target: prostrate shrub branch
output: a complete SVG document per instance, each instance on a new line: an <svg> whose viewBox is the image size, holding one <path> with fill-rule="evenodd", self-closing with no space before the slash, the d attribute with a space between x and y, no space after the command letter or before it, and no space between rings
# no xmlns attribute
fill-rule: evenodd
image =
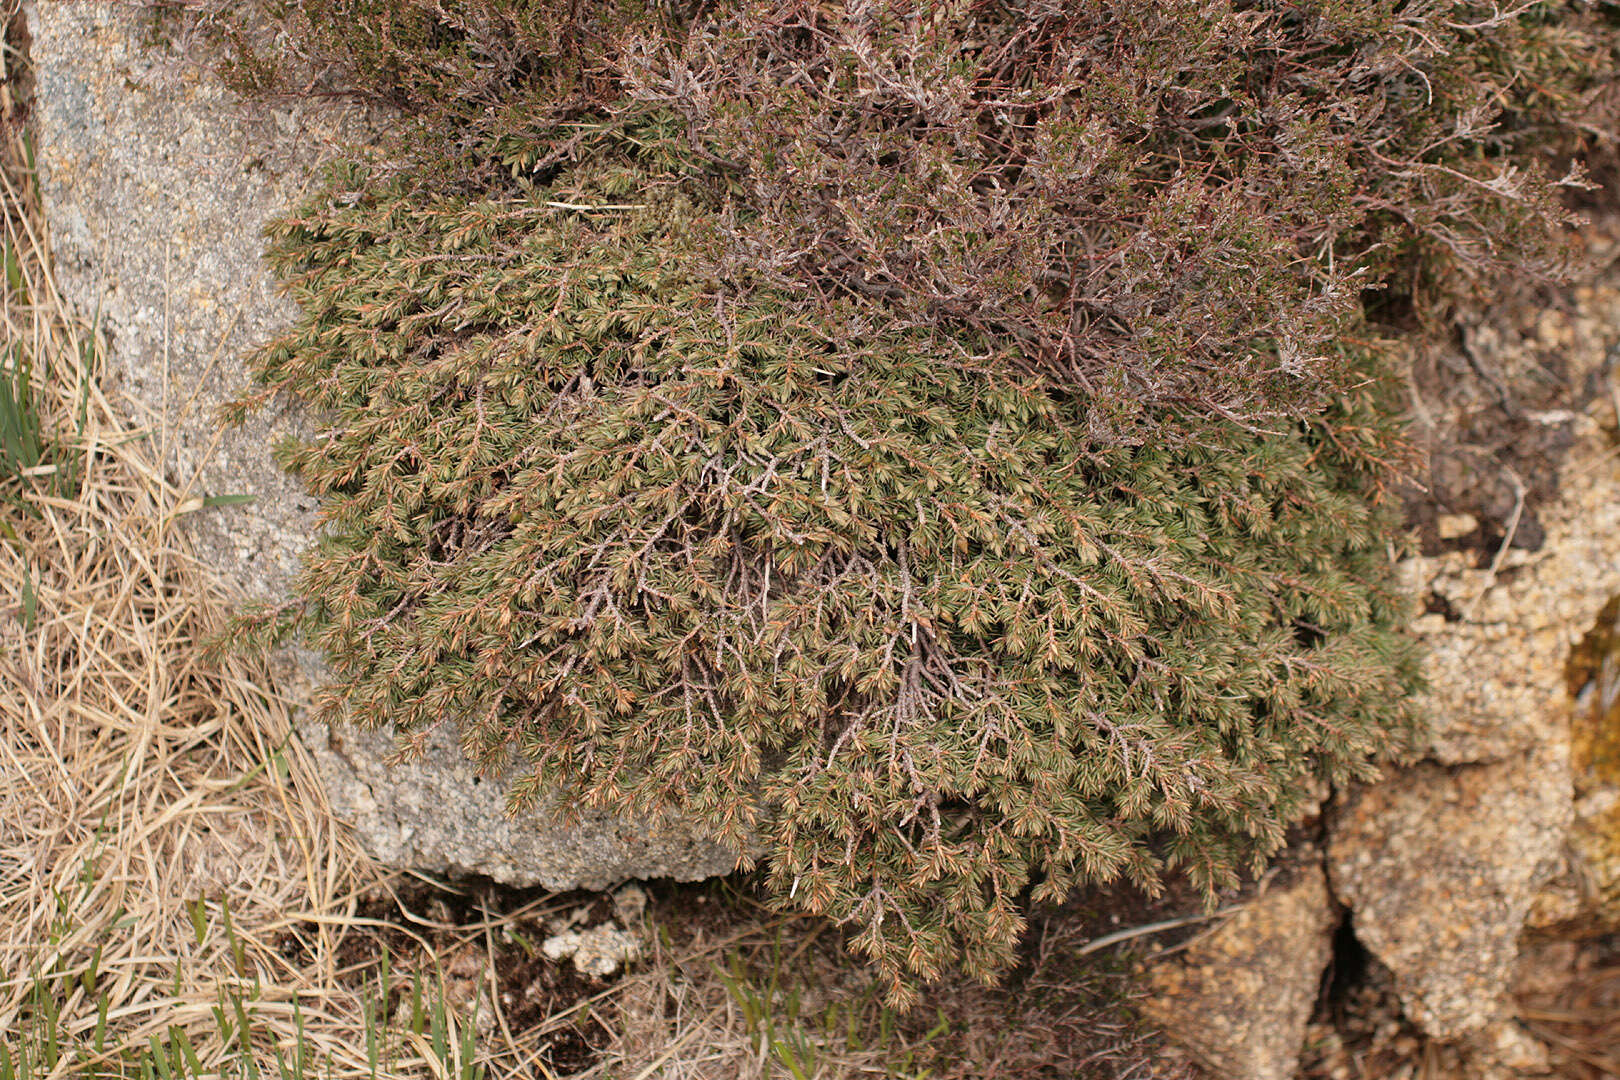
<svg viewBox="0 0 1620 1080"><path fill-rule="evenodd" d="M328 718L422 734L449 723L481 765L519 769L515 800L558 794L573 808L681 809L720 840L762 845L777 900L846 922L900 997L953 965L989 978L1011 963L1026 902L1059 899L1081 883L1126 880L1152 891L1172 866L1212 893L1263 864L1310 793L1413 746L1415 666L1392 581L1386 488L1401 447L1377 354L1345 344L1363 290L1391 286L1435 309L1460 281L1552 269L1563 219L1551 180L1513 156L1533 122L1581 143L1560 109L1597 108L1580 81L1612 55L1600 22L1573 8L1481 16L1465 7L1042 6L740 3L681 16L627 5L321 3L281 15L291 41L416 118L386 164L343 166L316 200L272 228L271 261L305 311L301 325L254 359L266 392L298 394L330 418L330 428L283 458L323 498L328 529L310 553L292 620L329 653L337 676L320 701ZM267 86L243 39L236 76Z"/></svg>

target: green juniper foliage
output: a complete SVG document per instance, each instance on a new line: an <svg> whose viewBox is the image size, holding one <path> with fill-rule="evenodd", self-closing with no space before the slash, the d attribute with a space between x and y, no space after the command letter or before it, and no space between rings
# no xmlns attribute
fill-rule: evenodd
<svg viewBox="0 0 1620 1080"><path fill-rule="evenodd" d="M679 808L728 843L764 842L771 884L782 901L849 922L886 976L937 975L951 963L987 977L1010 963L1024 898L1059 899L1079 883L1126 878L1151 889L1168 861L1213 890L1273 851L1314 777L1362 776L1406 734L1411 670L1379 520L1360 493L1365 450L1388 438L1360 400L1320 423L1262 435L1224 421L1166 445L1095 447L1088 436L1085 398L989 353L970 336L877 324L836 300L811 319L769 288L743 289L689 276L681 247L698 207L678 174L608 147L527 196L495 199L433 195L347 168L316 202L274 226L271 260L306 312L300 326L255 361L269 388L301 395L331 417L331 430L284 451L285 463L324 498L328 525L301 578L307 626L336 668L320 706L329 719L417 732L450 722L479 763L521 766L518 801L558 789L577 807ZM628 169L637 177L638 209L590 212L565 207L620 205Z"/></svg>
<svg viewBox="0 0 1620 1080"><path fill-rule="evenodd" d="M846 922L900 997L953 965L988 978L1011 963L1025 902L1058 899L1081 883L1129 880L1151 890L1171 867L1213 892L1264 861L1319 781L1362 776L1415 742L1414 665L1391 576L1387 489L1401 449L1376 353L1345 344L1378 289L1431 316L1504 274L1554 273L1566 218L1544 157L1579 158L1606 129L1616 36L1603 11L1568 2L1504 12L1456 2L1037 4L754 0L694 5L476 0L265 0L198 15L231 48L227 74L257 94L286 89L262 34L324 81L403 110L398 135L371 164L344 164L314 202L272 226L271 262L305 312L300 325L253 360L266 389L306 398L330 428L282 457L322 497L326 518L291 610L259 614L266 630L300 629L327 651L337 675L320 702L328 718L422 734L448 723L482 765L518 768L517 802L558 792L573 808L679 809L720 840L760 847L778 900Z"/></svg>

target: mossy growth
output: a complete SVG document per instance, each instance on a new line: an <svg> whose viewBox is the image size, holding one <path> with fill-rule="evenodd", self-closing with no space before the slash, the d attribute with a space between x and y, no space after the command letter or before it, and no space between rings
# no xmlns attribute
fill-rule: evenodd
<svg viewBox="0 0 1620 1080"><path fill-rule="evenodd" d="M874 318L859 301L835 296L810 309L772 284L706 276L692 255L721 210L712 171L673 116L569 128L570 157L544 180L493 195L456 194L353 163L336 170L321 195L272 227L270 260L304 313L296 328L254 358L265 392L297 394L326 418L321 434L279 452L323 502L326 529L309 554L292 620L332 659L334 678L319 700L326 719L420 733L450 723L481 766L519 769L515 801L559 794L573 808L682 811L718 840L760 849L776 900L844 922L899 997L953 967L989 979L1012 962L1026 902L1058 900L1082 883L1126 880L1152 891L1170 866L1213 892L1262 864L1318 781L1362 777L1412 738L1415 668L1389 563L1389 523L1369 497L1394 438L1372 374L1313 419L1256 425L1166 411L1156 440L1097 440L1084 393L1014 360L1006 344L972 330Z"/></svg>

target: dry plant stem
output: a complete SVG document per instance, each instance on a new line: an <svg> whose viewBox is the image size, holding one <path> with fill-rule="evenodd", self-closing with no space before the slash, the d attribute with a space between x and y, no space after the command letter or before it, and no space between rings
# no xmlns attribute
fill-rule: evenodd
<svg viewBox="0 0 1620 1080"><path fill-rule="evenodd" d="M1496 583L1497 576L1502 567L1516 537L1525 506L1528 490L1522 479L1514 469L1504 464L1503 469L1514 486L1515 494L1515 503L1508 520L1503 539L1488 569L1479 593L1470 604L1466 616L1469 621L1473 621L1485 596Z"/></svg>
<svg viewBox="0 0 1620 1080"><path fill-rule="evenodd" d="M1170 930L1224 918L1242 910L1243 905L1229 905L1210 913L1166 920L1128 928L1098 937L1075 952L1075 956L1084 956L1129 940Z"/></svg>

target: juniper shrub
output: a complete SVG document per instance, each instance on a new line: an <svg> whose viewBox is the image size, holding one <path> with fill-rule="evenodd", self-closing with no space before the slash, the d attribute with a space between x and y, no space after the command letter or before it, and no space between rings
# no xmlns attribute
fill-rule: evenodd
<svg viewBox="0 0 1620 1080"><path fill-rule="evenodd" d="M272 259L306 312L299 328L256 358L259 376L330 415L332 428L283 457L324 501L327 526L302 575L303 623L335 668L319 705L326 718L416 733L451 722L481 765L520 767L517 800L560 790L576 807L682 810L728 843L763 839L772 886L783 901L851 923L885 976L936 975L952 963L985 977L1009 963L1025 898L1060 898L1079 882L1127 878L1151 889L1168 861L1214 890L1273 851L1312 779L1362 776L1409 731L1410 656L1399 637L1384 534L1357 475L1386 426L1359 400L1316 423L1260 435L1229 421L1204 423L1195 440L1099 447L1091 439L1084 394L1002 361L969 334L874 322L857 303L832 298L812 316L767 285L747 289L691 276L682 246L702 209L672 176L644 178L640 208L583 212L569 207L615 205L626 163L591 159L527 198L433 197L349 170L320 201L276 225Z"/></svg>
<svg viewBox="0 0 1620 1080"><path fill-rule="evenodd" d="M899 997L954 966L988 979L1011 963L1026 902L1058 899L1083 882L1131 881L1151 891L1171 866L1212 892L1262 864L1319 782L1366 776L1415 742L1415 667L1392 574L1387 484L1401 444L1378 354L1350 344L1368 291L1398 291L1432 317L1495 275L1555 273L1566 216L1540 154L1572 158L1600 135L1614 41L1599 12L1557 3L1501 13L1453 3L1055 5L755 2L703 6L313 0L259 11L319 77L403 109L399 138L383 158L340 166L321 195L271 228L271 262L305 313L296 328L253 360L266 390L307 399L331 427L281 455L323 500L327 528L311 549L290 620L330 655L335 677L319 701L327 718L422 733L448 722L483 766L517 768L516 802L557 793L574 808L680 809L719 840L760 843L777 900L845 922ZM216 10L202 24L235 33L236 78L262 94L285 78Z"/></svg>

